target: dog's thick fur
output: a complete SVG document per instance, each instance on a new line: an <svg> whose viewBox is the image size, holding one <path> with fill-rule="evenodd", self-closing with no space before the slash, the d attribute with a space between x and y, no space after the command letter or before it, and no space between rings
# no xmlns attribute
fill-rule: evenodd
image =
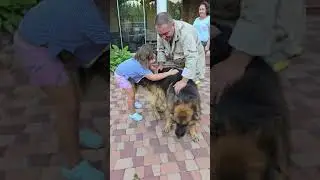
<svg viewBox="0 0 320 180"><path fill-rule="evenodd" d="M151 98L152 111L153 111L155 118L160 119L160 114L158 113L163 113L166 122L163 131L167 133L171 130L173 125L176 125L175 133L178 138L183 137L187 131L191 137L193 141L198 141L199 139L196 129L196 125L200 120L200 115L201 111L200 104L200 95L197 87L195 83L191 80L189 80L186 87L181 90L179 94L175 94L174 87L173 87L176 82L182 79L181 70L178 74L170 76L162 80L158 81L150 81L145 78L140 81L139 85L146 88L150 92ZM162 72L168 71L170 68L164 68Z"/></svg>
<svg viewBox="0 0 320 180"><path fill-rule="evenodd" d="M226 90L217 104L211 104L211 153L213 158L212 165L215 171L212 175L213 179L220 180L274 180L278 179L289 180L289 159L290 153L289 120L288 111L281 85L278 75L272 69L265 61L258 57L253 59L246 69L244 76L232 86ZM227 54L219 54L214 57L227 57L230 52L230 48L220 49L220 52ZM221 59L214 59L217 64Z"/></svg>

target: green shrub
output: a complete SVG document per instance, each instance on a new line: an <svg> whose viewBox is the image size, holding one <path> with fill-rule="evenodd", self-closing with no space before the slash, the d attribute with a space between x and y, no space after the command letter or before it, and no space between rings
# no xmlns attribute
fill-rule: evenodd
<svg viewBox="0 0 320 180"><path fill-rule="evenodd" d="M25 12L30 8L39 2L37 1L39 0L0 0L0 31L4 32L9 33L12 35L14 32L18 27L19 23L23 17Z"/></svg>
<svg viewBox="0 0 320 180"><path fill-rule="evenodd" d="M119 64L128 59L132 57L131 53L132 52L128 51L128 46L127 46L122 49L121 49L117 46L116 45L112 45L111 47L110 54L110 71L113 72Z"/></svg>

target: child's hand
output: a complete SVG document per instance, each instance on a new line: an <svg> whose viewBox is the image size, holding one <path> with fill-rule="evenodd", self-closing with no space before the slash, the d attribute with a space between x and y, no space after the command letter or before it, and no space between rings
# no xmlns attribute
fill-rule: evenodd
<svg viewBox="0 0 320 180"><path fill-rule="evenodd" d="M171 69L168 71L169 75L174 75L178 73L179 71L176 69Z"/></svg>

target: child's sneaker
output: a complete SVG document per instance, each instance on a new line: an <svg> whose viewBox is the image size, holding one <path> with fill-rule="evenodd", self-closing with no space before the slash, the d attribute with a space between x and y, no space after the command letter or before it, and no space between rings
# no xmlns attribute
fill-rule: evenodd
<svg viewBox="0 0 320 180"><path fill-rule="evenodd" d="M104 173L96 169L86 161L81 161L77 166L72 169L67 169L63 168L62 170L62 174L66 179L71 180L104 180Z"/></svg>
<svg viewBox="0 0 320 180"><path fill-rule="evenodd" d="M136 101L134 105L136 109L141 109L142 108L142 104L140 102Z"/></svg>
<svg viewBox="0 0 320 180"><path fill-rule="evenodd" d="M81 129L79 133L80 139L79 137L80 143L81 145L87 148L98 149L102 147L103 147L103 140L102 136L101 136L97 133L89 129Z"/></svg>
<svg viewBox="0 0 320 180"><path fill-rule="evenodd" d="M128 117L132 120L137 121L141 121L143 118L141 114L140 116L140 114L136 112L136 113L128 115L130 116Z"/></svg>

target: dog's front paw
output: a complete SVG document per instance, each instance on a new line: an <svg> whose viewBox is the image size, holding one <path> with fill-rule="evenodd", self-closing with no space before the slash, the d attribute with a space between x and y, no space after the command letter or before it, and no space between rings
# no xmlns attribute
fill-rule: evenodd
<svg viewBox="0 0 320 180"><path fill-rule="evenodd" d="M200 140L199 135L195 134L190 134L192 141L197 142Z"/></svg>
<svg viewBox="0 0 320 180"><path fill-rule="evenodd" d="M161 118L160 114L158 112L154 112L154 116L155 120L160 120Z"/></svg>
<svg viewBox="0 0 320 180"><path fill-rule="evenodd" d="M167 126L166 124L163 130L164 133L169 133L171 129L171 124L167 124Z"/></svg>

